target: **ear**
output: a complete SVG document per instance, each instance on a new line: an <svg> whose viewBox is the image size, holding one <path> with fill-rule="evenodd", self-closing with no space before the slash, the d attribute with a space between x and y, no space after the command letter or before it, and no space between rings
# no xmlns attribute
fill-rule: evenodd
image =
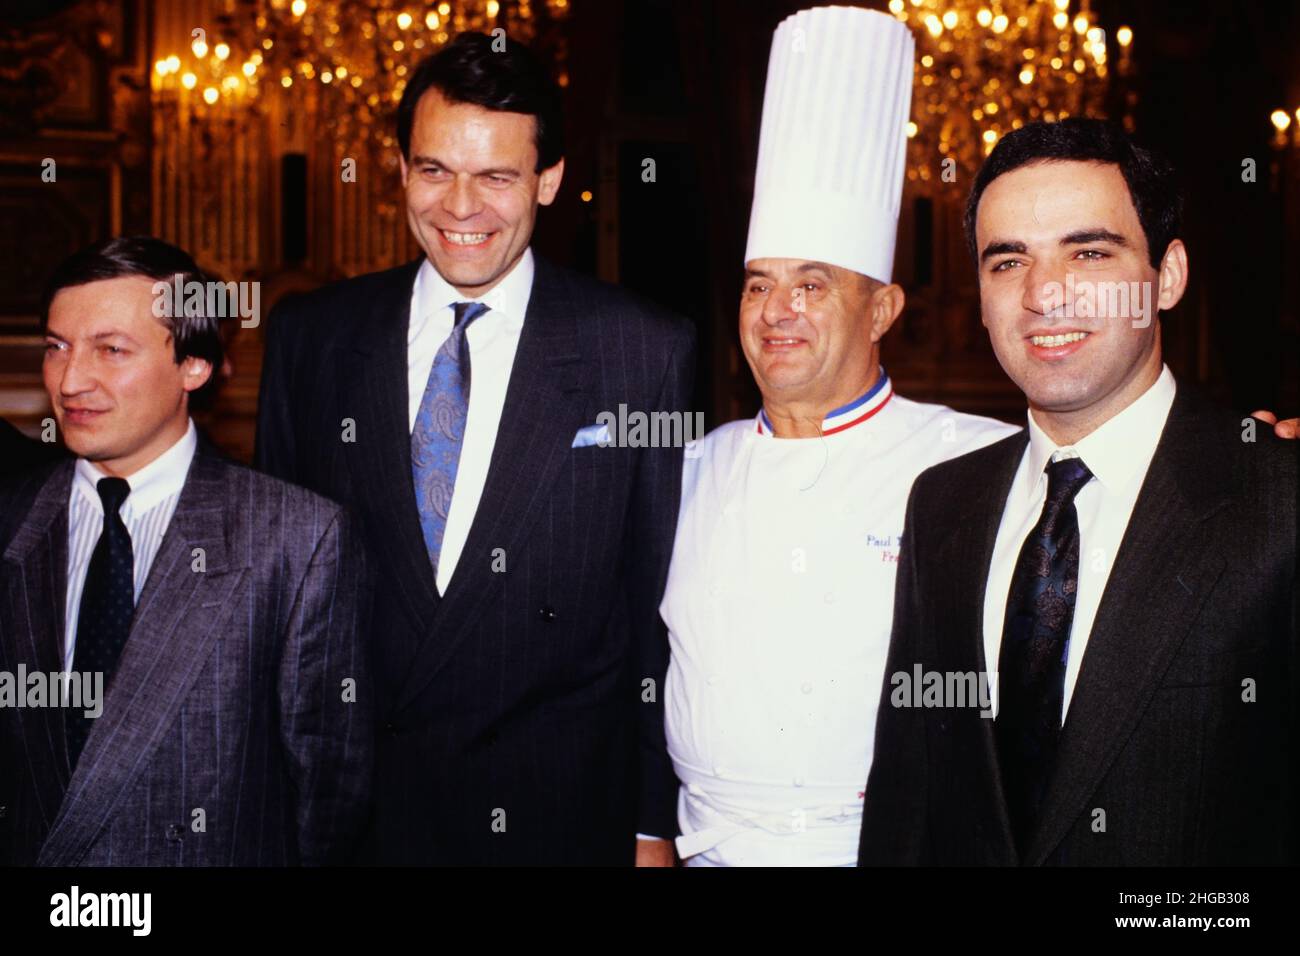
<svg viewBox="0 0 1300 956"><path fill-rule="evenodd" d="M1170 242L1161 263L1159 273L1159 291L1157 305L1158 311L1165 311L1174 307L1181 299L1186 289L1189 273L1188 259L1184 243L1179 239L1175 239Z"/></svg>
<svg viewBox="0 0 1300 956"><path fill-rule="evenodd" d="M905 302L904 290L898 284L880 285L872 294L871 305L872 326L871 331L871 341L875 343L880 341L900 315Z"/></svg>
<svg viewBox="0 0 1300 956"><path fill-rule="evenodd" d="M554 200L557 194L563 177L564 167L564 159L562 158L552 166L542 171L539 176L538 203L542 205L550 205Z"/></svg>
<svg viewBox="0 0 1300 956"><path fill-rule="evenodd" d="M399 166L401 178L401 182L405 184L408 173L408 168L406 159L399 149Z"/></svg>
<svg viewBox="0 0 1300 956"><path fill-rule="evenodd" d="M200 388L209 381L213 374L213 367L210 361L194 356L188 356L181 362L183 379L182 384L187 394Z"/></svg>

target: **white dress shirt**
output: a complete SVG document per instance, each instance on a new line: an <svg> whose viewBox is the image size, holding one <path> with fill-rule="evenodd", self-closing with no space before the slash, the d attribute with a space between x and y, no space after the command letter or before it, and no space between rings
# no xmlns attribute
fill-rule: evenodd
<svg viewBox="0 0 1300 956"><path fill-rule="evenodd" d="M1010 425L892 396L874 414L858 422L869 405L852 406L823 423L824 438L773 438L765 416L721 426L685 461L680 518L661 614L669 629L671 659L664 691L668 748L680 781L678 850L690 865L852 865L856 862L864 787L868 774L891 629L895 579L908 495L915 477L927 467L986 445L1016 431Z"/></svg>
<svg viewBox="0 0 1300 956"><path fill-rule="evenodd" d="M1166 365L1155 383L1138 399L1073 446L1059 446L1038 426L1031 411L1028 416L1029 441L1011 486L1003 513L987 578L983 616L985 665L991 675L997 669L1006 607L1015 566L1025 539L1041 517L1047 489L1046 467L1049 461L1078 456L1094 475L1074 498L1080 533L1078 581L1068 651L1062 714L1064 723L1092 626L1115 558L1175 397L1175 380Z"/></svg>
<svg viewBox="0 0 1300 956"><path fill-rule="evenodd" d="M197 447L197 432L191 419L185 433L176 443L151 462L126 478L131 489L119 512L131 539L134 562L134 600L137 604L153 563L173 514ZM64 670L71 671L73 662L80 601L89 564L103 529L103 506L96 486L99 479L109 477L90 461L80 457L76 462L69 500L67 588L65 610Z"/></svg>
<svg viewBox="0 0 1300 956"><path fill-rule="evenodd" d="M409 404L409 429L413 432L435 356L454 328L454 302L481 301L490 310L472 321L466 332L472 372L467 419L450 507L437 566L436 585L440 594L445 593L466 540L484 488L515 356L532 289L535 267L531 249L527 249L517 264L497 285L479 299L468 299L447 282L426 258L416 275L410 307L407 344Z"/></svg>

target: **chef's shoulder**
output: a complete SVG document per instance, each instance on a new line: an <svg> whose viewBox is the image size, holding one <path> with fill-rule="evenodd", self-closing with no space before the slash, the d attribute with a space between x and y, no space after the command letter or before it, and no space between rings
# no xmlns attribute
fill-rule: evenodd
<svg viewBox="0 0 1300 956"><path fill-rule="evenodd" d="M704 475L718 474L741 454L746 442L750 441L755 426L753 418L726 423L715 428L702 438L687 444L684 455L683 496L689 494Z"/></svg>
<svg viewBox="0 0 1300 956"><path fill-rule="evenodd" d="M988 446L1020 431L1020 427L991 418L960 412L945 405L921 403L897 396L922 457L931 464L949 460Z"/></svg>

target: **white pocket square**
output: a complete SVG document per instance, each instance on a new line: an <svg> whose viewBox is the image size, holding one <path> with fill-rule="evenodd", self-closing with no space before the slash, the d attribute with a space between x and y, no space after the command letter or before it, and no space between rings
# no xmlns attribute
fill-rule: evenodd
<svg viewBox="0 0 1300 956"><path fill-rule="evenodd" d="M598 445L602 446L610 444L610 437L607 424L595 424L579 428L574 437L571 447L574 448L594 446Z"/></svg>

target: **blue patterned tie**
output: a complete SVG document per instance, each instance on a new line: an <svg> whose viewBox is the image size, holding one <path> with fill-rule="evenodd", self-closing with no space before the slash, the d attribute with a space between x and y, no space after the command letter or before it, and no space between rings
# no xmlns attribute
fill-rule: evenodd
<svg viewBox="0 0 1300 956"><path fill-rule="evenodd" d="M1077 588L1080 538L1074 498L1093 476L1081 459L1076 457L1057 460L1048 465L1048 489L1041 516L1023 544L1014 570L1006 608L998 665L999 710L995 726L999 757L1013 830L1021 853L1027 850L1054 765L1061 722L1067 656Z"/></svg>
<svg viewBox="0 0 1300 956"><path fill-rule="evenodd" d="M454 328L435 357L417 416L411 440L413 479L423 536L435 574L437 567L455 482L467 418L471 372L469 348L465 333L469 324L488 310L488 306L475 302L458 302L453 305L455 316Z"/></svg>
<svg viewBox="0 0 1300 956"><path fill-rule="evenodd" d="M123 478L108 477L98 480L96 487L103 506L103 527L89 564L79 606L72 671L104 674L104 687L109 684L129 634L134 610L134 561L131 537L120 515L120 509L130 492L129 483ZM84 716L83 710L71 710L66 725L70 767L75 767L90 731L93 719Z"/></svg>

